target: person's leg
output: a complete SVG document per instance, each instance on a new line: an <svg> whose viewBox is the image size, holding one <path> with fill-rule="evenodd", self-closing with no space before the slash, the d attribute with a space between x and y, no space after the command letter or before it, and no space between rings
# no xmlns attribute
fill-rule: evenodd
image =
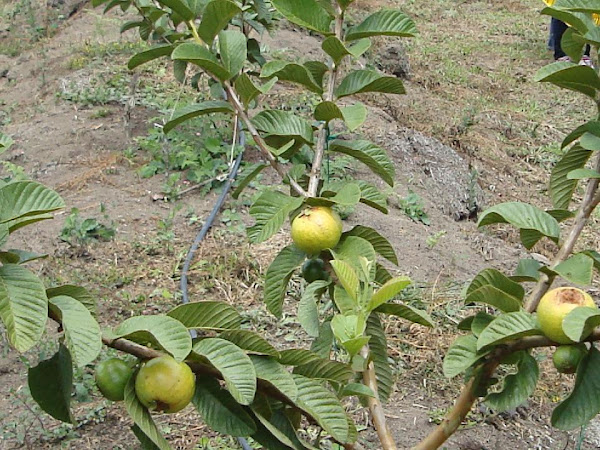
<svg viewBox="0 0 600 450"><path fill-rule="evenodd" d="M561 40L564 33L568 27L565 23L555 18L552 18L550 31L554 47L554 59L557 60L566 56L561 47Z"/></svg>

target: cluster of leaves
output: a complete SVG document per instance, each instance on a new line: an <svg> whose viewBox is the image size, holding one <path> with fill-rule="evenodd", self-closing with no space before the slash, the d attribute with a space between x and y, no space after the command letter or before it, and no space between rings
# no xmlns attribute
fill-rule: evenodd
<svg viewBox="0 0 600 450"><path fill-rule="evenodd" d="M508 276L494 269L486 269L478 274L466 290L466 304L478 303L495 308L496 314L481 312L462 321L458 327L470 333L457 338L447 353L444 363L444 372L449 378L464 373L467 379L480 377L477 386L477 395L485 398L486 403L497 412L518 407L533 393L539 378L539 368L530 350L519 350L499 362L514 369L511 374L506 376L502 388L493 392L487 390L496 380L483 373L487 363L498 356L498 350L525 337L543 335L532 308L524 302L525 290L522 284L529 282L544 283L549 287L557 277L576 285L591 285L594 268L600 270L600 255L595 249L584 249L547 265L531 258L521 260L513 274ZM519 229L521 242L530 251L543 237L564 246L569 237L561 236L561 222L568 219L585 220L597 204L598 189L595 180L600 178L597 154L594 168L586 168L588 161L600 148L600 122L595 118L578 127L565 138L561 146L566 152L552 170L549 182L549 195L554 209L545 211L527 203L513 202L499 204L488 209L480 217L478 226L506 223ZM582 426L600 412L598 397L597 374L600 369L600 353L592 343L590 351L578 367L576 383L571 394L555 408L551 423L558 428L567 430ZM600 30L594 21L593 14L600 14L600 6L595 2L583 0L559 0L551 7L546 8L541 12L571 24L562 41L563 48L577 62L586 44L600 48ZM600 97L600 78L593 68L566 62L556 62L539 70L536 76L537 81L546 82L584 94L597 104ZM598 311L592 308L578 307L568 314L562 323L563 332L574 342L579 342L600 324ZM590 180L584 200L579 208L570 209L578 184L582 180Z"/></svg>
<svg viewBox="0 0 600 450"><path fill-rule="evenodd" d="M65 220L63 227L60 234L59 238L73 246L85 246L90 242L95 240L104 241L110 241L115 235L116 231L113 224L107 225L98 221L96 218L88 218L84 219L79 215L80 211L76 208L72 208L70 213ZM101 205L101 212L104 212L104 205ZM106 214L104 219L107 219Z"/></svg>

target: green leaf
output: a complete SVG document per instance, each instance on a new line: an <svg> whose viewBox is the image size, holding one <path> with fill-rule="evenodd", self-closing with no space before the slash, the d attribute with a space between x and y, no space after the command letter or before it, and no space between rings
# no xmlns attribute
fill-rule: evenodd
<svg viewBox="0 0 600 450"><path fill-rule="evenodd" d="M594 328L600 325L600 311L598 308L588 307L576 307L565 316L562 323L562 327L564 332L568 338L575 342L579 342L589 335Z"/></svg>
<svg viewBox="0 0 600 450"><path fill-rule="evenodd" d="M326 291L330 284L330 281L322 280L318 280L309 284L303 292L298 306L298 310L297 314L299 323L309 336L318 338L320 326L317 303L322 294Z"/></svg>
<svg viewBox="0 0 600 450"><path fill-rule="evenodd" d="M558 221L549 214L529 204L518 202L507 202L490 207L481 215L478 223L478 227L498 223L508 223L522 230L532 230L557 242L560 234L560 229ZM531 248L531 246L526 245L526 248Z"/></svg>
<svg viewBox="0 0 600 450"><path fill-rule="evenodd" d="M322 41L322 48L324 52L330 56L333 61L335 65L339 65L340 61L346 56L354 56L352 52L348 49L342 41L335 36L331 36Z"/></svg>
<svg viewBox="0 0 600 450"><path fill-rule="evenodd" d="M171 55L172 60L178 60L187 61L200 67L216 77L221 81L225 81L231 78L231 74L223 67L218 59L205 47L195 43L187 42L181 44L174 49Z"/></svg>
<svg viewBox="0 0 600 450"><path fill-rule="evenodd" d="M88 290L81 286L71 285L69 284L46 289L46 294L48 299L58 296L65 296L73 298L82 304L95 316L96 310L96 299Z"/></svg>
<svg viewBox="0 0 600 450"><path fill-rule="evenodd" d="M387 282L376 291L374 293L369 302L368 309L370 312L392 299L413 282L407 277L395 277Z"/></svg>
<svg viewBox="0 0 600 450"><path fill-rule="evenodd" d="M386 402L392 391L394 380L392 368L388 360L387 343L387 339L378 314L372 312L367 321L366 335L370 336L369 344L370 348L370 357L373 361L376 375L379 399L383 402Z"/></svg>
<svg viewBox="0 0 600 450"><path fill-rule="evenodd" d="M563 278L575 284L582 285L590 285L592 281L593 266L594 262L592 258L582 253L579 253L574 255L552 268L553 271L557 273Z"/></svg>
<svg viewBox="0 0 600 450"><path fill-rule="evenodd" d="M561 149L567 146L573 142L578 139L584 134L588 132L595 135L595 136L600 137L600 122L592 120L585 123L577 128L566 136L563 141L561 145Z"/></svg>
<svg viewBox="0 0 600 450"><path fill-rule="evenodd" d="M600 412L600 377L597 376L600 370L600 353L593 345L586 357L579 363L575 384L573 390L567 398L555 408L552 414L551 422L554 427L563 430L570 430L584 426Z"/></svg>
<svg viewBox="0 0 600 450"><path fill-rule="evenodd" d="M161 450L136 424L131 426L131 430L134 434L140 443L141 449L144 450Z"/></svg>
<svg viewBox="0 0 600 450"><path fill-rule="evenodd" d="M247 229L248 237L252 243L258 243L266 241L276 233L282 226L290 213L302 205L303 199L299 197L292 197L277 191L265 191L255 202L250 209L250 213L256 221L254 225Z"/></svg>
<svg viewBox="0 0 600 450"><path fill-rule="evenodd" d="M178 0L156 0L160 4L166 6L179 15L183 20L188 21L195 19L195 15L186 4L184 1Z"/></svg>
<svg viewBox="0 0 600 450"><path fill-rule="evenodd" d="M376 252L384 258L396 265L399 264L397 256L394 249L387 239L374 229L366 226L358 225L347 232L343 233L342 239L344 239L348 236L356 236L370 242Z"/></svg>
<svg viewBox="0 0 600 450"><path fill-rule="evenodd" d="M594 99L596 94L596 90L600 88L600 80L594 69L590 67L569 62L555 62L538 70L534 77L534 81L545 82L549 82L560 87L578 92Z"/></svg>
<svg viewBox="0 0 600 450"><path fill-rule="evenodd" d="M490 305L504 312L511 312L518 311L521 307L521 301L507 293L491 285L485 285L469 294L465 300L465 304L476 303L482 303Z"/></svg>
<svg viewBox="0 0 600 450"><path fill-rule="evenodd" d="M409 305L397 303L385 303L376 308L376 312L394 316L405 319L411 322L419 324L428 327L434 327L434 323L433 320L427 312L420 310Z"/></svg>
<svg viewBox="0 0 600 450"><path fill-rule="evenodd" d="M295 401L297 397L298 391L292 375L279 363L270 358L255 356L250 357L255 369L257 378L268 382L292 401Z"/></svg>
<svg viewBox="0 0 600 450"><path fill-rule="evenodd" d="M0 317L4 324L9 342L20 352L25 352L41 340L47 320L48 302L44 286L37 276L23 266L11 264L0 265Z"/></svg>
<svg viewBox="0 0 600 450"><path fill-rule="evenodd" d="M262 426L257 426L260 431L251 437L264 446L264 448L277 450L282 449L304 449L304 446L296 446L289 437L259 412L258 408L253 407L252 409L256 419ZM293 433L293 429L290 425L290 428Z"/></svg>
<svg viewBox="0 0 600 450"><path fill-rule="evenodd" d="M556 18L562 21L571 25L576 29L585 29L586 27L585 23L579 15L560 9L560 10L550 7L546 7L541 10L540 14L548 15Z"/></svg>
<svg viewBox="0 0 600 450"><path fill-rule="evenodd" d="M138 53L131 58L128 63L128 69L132 70L141 65L159 58L165 56L169 56L173 51L174 47L170 44L161 44L150 48L150 49Z"/></svg>
<svg viewBox="0 0 600 450"><path fill-rule="evenodd" d="M520 300L522 300L525 292L523 287L520 284L513 281L507 277L501 272L495 269L488 268L478 273L478 275L473 279L468 288L466 293L468 297L473 292L482 287L488 285L495 287Z"/></svg>
<svg viewBox="0 0 600 450"><path fill-rule="evenodd" d="M199 302L189 303L178 306L167 313L167 315L179 321L187 328L229 329L236 329L240 327L242 320L241 316L236 309L226 303L214 301L201 301Z"/></svg>
<svg viewBox="0 0 600 450"><path fill-rule="evenodd" d="M197 31L202 40L210 46L218 33L226 27L231 19L236 15L242 12L236 4L228 0L212 0L206 7L203 12L202 19Z"/></svg>
<svg viewBox="0 0 600 450"><path fill-rule="evenodd" d="M340 397L356 396L363 397L369 397L376 398L375 393L367 386L361 383L352 383L345 385L342 389L340 393Z"/></svg>
<svg viewBox="0 0 600 450"><path fill-rule="evenodd" d="M567 179L571 180L592 179L600 179L600 172L592 169L578 169L570 171L567 175Z"/></svg>
<svg viewBox="0 0 600 450"><path fill-rule="evenodd" d="M36 260L46 258L49 256L46 254L40 254L17 249L10 249L6 251L0 251L0 261L4 264L22 264Z"/></svg>
<svg viewBox="0 0 600 450"><path fill-rule="evenodd" d="M102 346L102 336L100 328L98 324L88 309L81 303L77 300L67 296L62 295L49 298L50 309L61 319L63 327L65 331L65 342L73 358L74 362L78 367L82 367L92 362L100 353Z"/></svg>
<svg viewBox="0 0 600 450"><path fill-rule="evenodd" d="M584 149L576 145L569 149L552 170L550 178L549 187L550 197L555 208L564 209L568 209L570 203L577 184L577 180L568 178L569 173L577 169L582 169L590 158L592 152Z"/></svg>
<svg viewBox="0 0 600 450"><path fill-rule="evenodd" d="M319 379L346 384L353 376L354 373L349 365L340 362L329 360L321 360L307 364L295 367L294 374L298 374L313 379Z"/></svg>
<svg viewBox="0 0 600 450"><path fill-rule="evenodd" d="M361 24L349 28L345 37L347 41L355 40L373 36L387 36L412 37L416 35L417 31L414 22L406 15L400 11L388 9L382 9L366 18Z"/></svg>
<svg viewBox="0 0 600 450"><path fill-rule="evenodd" d="M484 312L480 311L473 318L470 328L469 328L476 337L479 337L481 334L489 325L495 318L495 316L488 314Z"/></svg>
<svg viewBox="0 0 600 450"><path fill-rule="evenodd" d="M244 106L248 106L252 101L262 94L266 94L275 84L279 80L276 76L263 85L256 85L247 74L243 73L236 78L234 83L235 89L241 99Z"/></svg>
<svg viewBox="0 0 600 450"><path fill-rule="evenodd" d="M318 3L314 0L272 0L271 3L277 10L281 14L288 20L293 23L325 35L333 34L330 31L330 25L333 17Z"/></svg>
<svg viewBox="0 0 600 450"><path fill-rule="evenodd" d="M539 269L541 268L541 264L537 260L533 259L521 259L514 274L511 279L518 282L538 281L540 277Z"/></svg>
<svg viewBox="0 0 600 450"><path fill-rule="evenodd" d="M359 278L353 266L342 260L332 260L330 263L340 283L348 295L356 302L358 302L359 288L360 287Z"/></svg>
<svg viewBox="0 0 600 450"><path fill-rule="evenodd" d="M323 92L322 86L316 82L308 68L300 64L281 60L276 60L266 63L262 68L260 78L271 78L276 77L278 80L291 82L299 84L318 94L322 94Z"/></svg>
<svg viewBox="0 0 600 450"><path fill-rule="evenodd" d="M357 270L360 270L359 277L363 277L362 272L362 263L366 260L370 265L369 281L373 280L375 273L375 267L376 254L372 244L368 241L358 236L347 236L331 251L336 260L342 260L348 263Z"/></svg>
<svg viewBox="0 0 600 450"><path fill-rule="evenodd" d="M362 313L356 314L338 314L334 316L331 322L331 328L336 339L353 358L368 342L370 338L365 333L366 322Z"/></svg>
<svg viewBox="0 0 600 450"><path fill-rule="evenodd" d="M358 102L354 105L340 108L333 102L325 101L316 106L314 116L316 120L328 122L335 119L343 120L350 131L354 131L360 127L365 122L367 115L366 107L362 103Z"/></svg>
<svg viewBox="0 0 600 450"><path fill-rule="evenodd" d="M179 321L171 317L163 315L156 315L152 316L137 316L129 318L119 325L114 331L115 337L124 337L140 344L146 344L150 343L158 346L170 354L178 361L183 361L188 355L192 348L192 341L189 333L186 327Z"/></svg>
<svg viewBox="0 0 600 450"><path fill-rule="evenodd" d="M321 358L314 352L309 350L301 349L290 349L288 350L284 350L280 352L281 355L279 359L279 362L284 365L289 365L294 366L303 365L320 360Z"/></svg>
<svg viewBox="0 0 600 450"><path fill-rule="evenodd" d="M51 217L44 214L60 209L64 207L64 202L60 196L54 191L38 183L30 181L19 181L6 184L0 187L0 224L5 223L9 226L9 231L14 231L17 227L11 222L24 217L43 215L43 219Z"/></svg>
<svg viewBox="0 0 600 450"><path fill-rule="evenodd" d="M233 76L237 75L243 68L247 57L247 44L245 35L239 31L235 30L224 30L219 33L219 42L220 54L223 65L229 73Z"/></svg>
<svg viewBox="0 0 600 450"><path fill-rule="evenodd" d="M330 358L331 351L334 339L333 332L331 328L331 320L329 319L323 322L320 327L318 337L313 340L310 350L314 352L322 358L326 359Z"/></svg>
<svg viewBox="0 0 600 450"><path fill-rule="evenodd" d="M265 168L269 166L269 164L262 163L258 163L244 169L242 173L243 178L238 178L239 181L237 186L232 195L233 199L237 199L241 193Z"/></svg>
<svg viewBox="0 0 600 450"><path fill-rule="evenodd" d="M196 381L196 387L195 394L192 401L206 424L213 430L222 434L238 437L248 436L252 434L257 430L253 420L243 407L239 405L229 392L221 388L218 381L209 377L198 377Z"/></svg>
<svg viewBox="0 0 600 450"><path fill-rule="evenodd" d="M539 370L537 362L532 356L525 352L522 352L520 360L517 366L517 373L505 376L504 384L502 391L488 394L484 402L495 412L502 412L516 408L524 403L533 393L536 387L539 375Z"/></svg>
<svg viewBox="0 0 600 450"><path fill-rule="evenodd" d="M365 204L370 207L378 210L385 214L388 214L387 203L387 198L377 187L370 183L360 180L357 181L361 189L361 197L360 202Z"/></svg>
<svg viewBox="0 0 600 450"><path fill-rule="evenodd" d="M357 159L366 165L376 174L384 180L388 185L393 186L394 184L395 171L394 166L384 150L369 141L363 140L348 141L336 139L330 142L329 147L329 151L345 154Z"/></svg>
<svg viewBox="0 0 600 450"><path fill-rule="evenodd" d="M347 442L349 429L347 417L343 408L334 394L325 388L320 382L304 377L300 375L294 374L293 377L298 389L298 394L296 402L298 406L312 416L324 430L328 433L336 440L343 443Z"/></svg>
<svg viewBox="0 0 600 450"><path fill-rule="evenodd" d="M327 196L326 201L332 204L336 204L344 206L354 206L360 201L361 195L361 190L358 184L350 182L341 182L339 183L331 184L324 188L322 195ZM312 205L311 199L307 199L307 203ZM320 198L316 201L323 201L323 198ZM336 194L330 197L329 198L328 194Z"/></svg>
<svg viewBox="0 0 600 450"><path fill-rule="evenodd" d="M215 368L221 372L227 388L237 402L243 405L249 405L253 401L256 390L256 373L251 360L241 349L232 343L226 340L217 338L205 338L193 345L193 352L207 359Z"/></svg>
<svg viewBox="0 0 600 450"><path fill-rule="evenodd" d="M125 387L124 394L124 405L129 415L144 434L161 450L171 450L171 446L162 435L156 426L149 411L147 409L138 399L135 392L135 378L133 375L129 380Z"/></svg>
<svg viewBox="0 0 600 450"><path fill-rule="evenodd" d="M309 122L297 115L291 112L276 110L264 110L253 117L252 122L258 130L274 136L284 136L299 142L309 143L313 143L313 132L312 127Z"/></svg>
<svg viewBox="0 0 600 450"><path fill-rule="evenodd" d="M452 378L460 374L470 367L483 356L477 353L477 338L470 334L465 336L461 336L455 339L455 340L448 350L444 358L443 365L443 373L448 378Z"/></svg>
<svg viewBox="0 0 600 450"><path fill-rule="evenodd" d="M321 61L305 61L303 64L311 74L313 78L319 86L323 86L323 82L325 74L329 72L329 67Z"/></svg>
<svg viewBox="0 0 600 450"><path fill-rule="evenodd" d="M264 295L264 299L268 310L277 317L281 317L283 311L282 307L287 288L288 283L294 270L299 267L306 258L305 254L294 246L287 246L274 259L267 270L265 278Z"/></svg>
<svg viewBox="0 0 600 450"><path fill-rule="evenodd" d="M539 335L543 335L542 331L539 329L539 325L533 315L524 311L519 311L502 314L497 317L483 330L478 339L477 344L477 350L483 350L485 347L497 345L505 342L527 336Z"/></svg>
<svg viewBox="0 0 600 450"><path fill-rule="evenodd" d="M366 69L362 69L352 71L344 78L334 92L337 98L342 98L351 95L369 92L375 92L391 94L405 94L405 89L401 80L396 77L383 75L375 71Z"/></svg>
<svg viewBox="0 0 600 450"><path fill-rule="evenodd" d="M70 410L70 403L72 388L72 368L71 357L66 347L61 344L58 352L51 358L40 362L37 366L28 369L28 384L31 395L41 409L56 419L68 423L76 424Z"/></svg>
<svg viewBox="0 0 600 450"><path fill-rule="evenodd" d="M174 112L172 118L164 125L163 130L165 134L169 132L178 125L186 121L198 116L215 113L233 113L233 109L230 104L224 101L208 101L197 104L189 105L178 109Z"/></svg>
<svg viewBox="0 0 600 450"><path fill-rule="evenodd" d="M247 330L228 330L219 334L219 337L229 341L247 352L262 355L272 356L278 358L280 355L279 351L257 333Z"/></svg>

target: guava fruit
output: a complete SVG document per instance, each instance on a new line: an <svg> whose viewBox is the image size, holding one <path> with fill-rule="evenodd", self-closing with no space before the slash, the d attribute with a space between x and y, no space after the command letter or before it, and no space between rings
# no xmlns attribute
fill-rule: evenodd
<svg viewBox="0 0 600 450"><path fill-rule="evenodd" d="M108 399L112 401L122 401L124 398L124 389L134 370L124 361L118 358L111 358L100 362L96 365L95 376L95 381L101 393Z"/></svg>
<svg viewBox="0 0 600 450"><path fill-rule="evenodd" d="M292 221L291 230L291 236L293 241L298 248L309 255L318 255L322 250L335 247L341 238L342 230L342 222L338 214L329 207L319 206L314 207L307 207Z"/></svg>

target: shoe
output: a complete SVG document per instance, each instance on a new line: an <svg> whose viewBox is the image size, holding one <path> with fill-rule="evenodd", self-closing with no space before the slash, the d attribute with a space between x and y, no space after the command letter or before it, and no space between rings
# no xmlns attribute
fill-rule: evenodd
<svg viewBox="0 0 600 450"><path fill-rule="evenodd" d="M594 68L592 61L590 57L586 55L584 55L579 62L579 65L586 66L591 67L589 68Z"/></svg>
<svg viewBox="0 0 600 450"><path fill-rule="evenodd" d="M568 56L564 56L562 57L561 57L557 59L556 60L556 61L563 62L572 62L571 58Z"/></svg>

